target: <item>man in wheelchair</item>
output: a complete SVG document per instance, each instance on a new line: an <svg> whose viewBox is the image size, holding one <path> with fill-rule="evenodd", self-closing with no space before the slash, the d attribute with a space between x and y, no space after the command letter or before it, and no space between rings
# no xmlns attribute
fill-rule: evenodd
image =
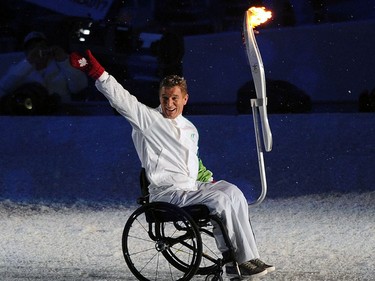
<svg viewBox="0 0 375 281"><path fill-rule="evenodd" d="M239 266L241 274L245 276L262 276L276 268L261 261L249 219L247 199L239 188L229 182L221 180L216 182L211 181L212 174L203 171L203 178L198 179L198 175L200 164L198 156L198 142L199 136L196 127L182 115L183 109L188 100L187 84L184 78L174 75L165 77L160 84L159 91L160 107L153 109L141 103L118 83L113 76L107 73L94 57L88 49L84 55L77 53L72 53L70 59L72 66L85 72L96 81L95 84L98 90L103 93L115 109L128 120L132 127L132 136L135 147L149 182L149 202L162 201L171 203L182 207L197 204L203 204L207 206L210 212L219 216L225 225L234 250L235 259ZM219 233L214 233L217 246L221 253L226 253L227 247ZM227 267L226 272L230 274L233 268Z"/></svg>

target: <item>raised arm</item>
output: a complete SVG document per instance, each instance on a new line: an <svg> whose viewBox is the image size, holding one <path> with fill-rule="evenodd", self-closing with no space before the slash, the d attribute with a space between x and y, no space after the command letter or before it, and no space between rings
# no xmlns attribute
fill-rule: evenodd
<svg viewBox="0 0 375 281"><path fill-rule="evenodd" d="M123 88L121 84L117 82L115 78L107 73L104 68L96 59L92 54L90 50L86 50L84 55L75 52L70 55L70 62L73 67L87 73L87 75L95 80L95 84L97 88L109 101L112 107L114 108L130 122L132 126L140 130L142 130L148 127L150 123L152 123L155 118L152 117L156 112L138 101L135 96L131 95L127 90Z"/></svg>

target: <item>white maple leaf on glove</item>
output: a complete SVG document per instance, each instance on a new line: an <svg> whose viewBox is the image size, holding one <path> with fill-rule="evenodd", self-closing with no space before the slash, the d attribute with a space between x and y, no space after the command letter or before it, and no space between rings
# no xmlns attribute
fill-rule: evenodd
<svg viewBox="0 0 375 281"><path fill-rule="evenodd" d="M88 65L88 62L87 61L84 57L78 60L80 67L84 67L84 66Z"/></svg>

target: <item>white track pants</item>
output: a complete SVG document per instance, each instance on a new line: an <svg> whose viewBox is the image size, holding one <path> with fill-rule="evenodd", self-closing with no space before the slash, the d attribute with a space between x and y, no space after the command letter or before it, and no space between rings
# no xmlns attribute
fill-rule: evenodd
<svg viewBox="0 0 375 281"><path fill-rule="evenodd" d="M182 207L189 205L199 204L203 204L207 206L212 214L216 214L220 217L227 228L228 234L234 248L237 261L240 264L244 262L255 258L259 258L259 255L252 229L249 221L248 206L247 200L240 189L234 185L225 181L219 181L215 183L204 183L198 182L198 191L188 191L178 190L166 192L159 196L155 196L150 200L155 201L162 201L172 203ZM222 253L227 250L220 231L215 231L214 235L219 249Z"/></svg>

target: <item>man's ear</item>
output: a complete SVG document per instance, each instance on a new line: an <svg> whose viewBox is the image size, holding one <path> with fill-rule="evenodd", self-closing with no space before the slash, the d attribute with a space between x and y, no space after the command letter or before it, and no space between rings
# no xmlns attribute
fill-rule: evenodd
<svg viewBox="0 0 375 281"><path fill-rule="evenodd" d="M188 100L189 96L187 93L184 98L184 105L186 105Z"/></svg>

